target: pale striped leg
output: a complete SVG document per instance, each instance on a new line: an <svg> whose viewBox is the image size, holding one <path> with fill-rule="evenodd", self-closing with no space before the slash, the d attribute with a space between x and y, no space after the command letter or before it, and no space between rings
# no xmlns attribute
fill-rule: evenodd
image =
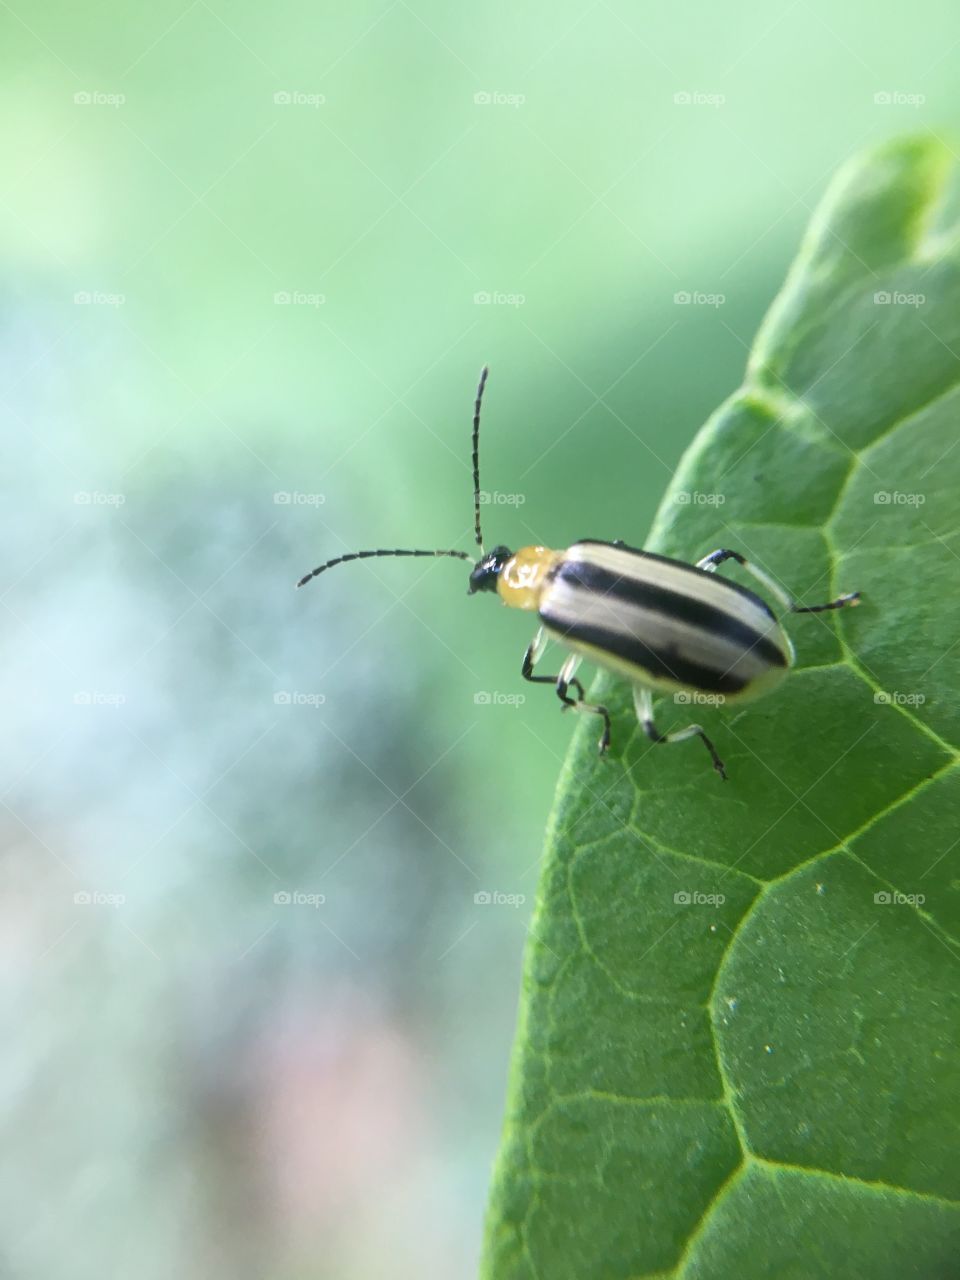
<svg viewBox="0 0 960 1280"><path fill-rule="evenodd" d="M556 691L564 705L564 709L571 707L578 711L597 715L602 718L604 727L598 745L600 754L604 755L610 747L611 725L609 713L605 706L589 703L584 700L582 684L575 677L575 673L582 660L577 654L571 654L564 663L557 680ZM569 697L567 691L570 686L575 686L579 692L579 697L575 699Z"/></svg>
<svg viewBox="0 0 960 1280"><path fill-rule="evenodd" d="M635 685L633 690L635 706L638 719L646 735L655 743L672 743L684 741L692 737L698 737L702 740L710 755L714 767L723 780L727 779L725 768L712 742L698 724L691 724L682 729L663 734L657 730L653 717L653 697L650 690L642 686Z"/></svg>
<svg viewBox="0 0 960 1280"><path fill-rule="evenodd" d="M534 683L548 683L558 687L558 682L562 679L562 675L533 675L535 665L541 658L547 643L545 628L541 627L529 645L524 656L521 673L524 679ZM571 678L567 680L564 686L565 693L567 686L573 686L577 690L580 700L584 698L583 686L579 680ZM565 703L571 701L565 698Z"/></svg>
<svg viewBox="0 0 960 1280"><path fill-rule="evenodd" d="M557 695L563 704L564 711L569 707L603 716L604 728L599 745L600 753L604 754L610 745L610 721L607 709L603 706L586 703L583 686L574 674L581 660L577 655L571 655L565 662L558 676L533 675L534 666L543 654L547 641L545 629L541 627L528 647L524 657L521 673L524 679L533 682L554 684ZM568 691L571 687L577 691L577 698L571 698Z"/></svg>
<svg viewBox="0 0 960 1280"><path fill-rule="evenodd" d="M737 552L729 549L717 549L696 563L696 568L710 572L715 571L718 566L728 559L732 559L751 574L788 610L795 613L812 613L826 611L859 604L860 593L856 592L844 594L829 602L810 606L802 606L793 600L789 595L771 576Z"/></svg>

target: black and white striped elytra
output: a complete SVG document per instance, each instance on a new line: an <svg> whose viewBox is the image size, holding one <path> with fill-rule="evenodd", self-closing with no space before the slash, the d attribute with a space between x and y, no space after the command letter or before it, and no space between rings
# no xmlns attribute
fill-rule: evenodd
<svg viewBox="0 0 960 1280"><path fill-rule="evenodd" d="M481 551L469 575L469 593L496 592L507 606L536 612L541 623L522 660L521 675L527 681L552 684L562 705L602 718L601 754L610 747L610 716L605 706L588 703L575 671L585 658L632 684L637 715L646 735L655 743L677 742L696 736L702 740L718 773L726 779L725 768L709 738L698 723L662 734L653 720L654 693L692 694L719 703L744 700L770 691L783 678L795 658L792 643L763 598L713 572L730 558L750 573L790 613L820 612L858 604L859 593L848 593L821 605L797 605L776 581L737 552L720 547L693 565L616 543L584 539L561 551L534 544L514 552L502 545L484 553L480 519L479 454L480 409L488 370L483 368L475 401L472 442L475 540ZM433 556L475 560L470 554L456 550L380 549L347 553L325 562L299 580L298 587L335 565L359 559L387 556ZM556 675L537 675L534 669L550 638L571 651Z"/></svg>
<svg viewBox="0 0 960 1280"><path fill-rule="evenodd" d="M585 539L566 550L546 575L537 612L549 636L624 679L667 694L687 689L720 696L726 701L767 693L783 676L793 661L793 647L767 604L752 591L691 565L620 544Z"/></svg>

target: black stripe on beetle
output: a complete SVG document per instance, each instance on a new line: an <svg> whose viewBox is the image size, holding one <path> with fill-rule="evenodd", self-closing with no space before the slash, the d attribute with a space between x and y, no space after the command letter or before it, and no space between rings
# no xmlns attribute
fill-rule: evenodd
<svg viewBox="0 0 960 1280"><path fill-rule="evenodd" d="M620 606L628 606L621 613L628 618L630 606L650 616L652 624L670 634L679 623L694 628L710 642L722 642L756 654L761 661L774 666L788 666L788 652L769 637L774 615L760 598L718 578L730 595L729 606L704 600L698 589L704 572L682 563L658 557L658 564L671 566L675 581L673 586L651 583L642 576L652 557L631 548L617 548L637 562L628 572L611 570L586 558L571 558L569 551L552 572L539 611L541 618L551 629L576 635L576 618L566 627L562 616L551 612L550 605L557 584L569 584L581 598L603 599L613 619ZM626 633L626 627L611 626L611 631L625 639L644 639L641 632Z"/></svg>

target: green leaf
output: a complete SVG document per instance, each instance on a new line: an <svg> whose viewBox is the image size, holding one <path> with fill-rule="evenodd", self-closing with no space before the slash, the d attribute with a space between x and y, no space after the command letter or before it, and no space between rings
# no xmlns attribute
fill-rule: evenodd
<svg viewBox="0 0 960 1280"><path fill-rule="evenodd" d="M721 545L739 549L808 603L859 588L860 609L787 619L799 662L779 691L741 710L657 703L660 723L678 728L695 714L717 743L731 780L719 781L699 743L655 747L637 729L627 688L603 677L596 691L615 713L613 758L598 760L594 719L582 716L560 782L528 952L505 1132L494 1181L483 1268L486 1280L635 1280L645 1276L715 1278L945 1277L960 1274L960 1009L960 773L956 746L960 722L960 228L950 155L929 140L907 139L858 159L833 183L752 352L745 383L698 435L663 502L647 546L690 561ZM676 894L722 897L720 904L684 903Z"/></svg>

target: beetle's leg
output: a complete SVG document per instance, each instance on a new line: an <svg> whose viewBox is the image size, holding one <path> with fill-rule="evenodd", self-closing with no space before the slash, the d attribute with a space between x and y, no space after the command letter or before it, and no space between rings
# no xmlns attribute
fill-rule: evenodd
<svg viewBox="0 0 960 1280"><path fill-rule="evenodd" d="M528 647L524 656L521 675L528 681L553 684L565 710L569 707L603 716L604 728L599 745L601 754L605 753L610 743L610 720L608 711L604 706L586 703L583 686L574 673L581 660L577 655L571 655L565 662L559 675L534 675L533 671L546 646L547 640L545 629L541 627ZM577 698L570 697L568 691L571 687L577 691Z"/></svg>
<svg viewBox="0 0 960 1280"><path fill-rule="evenodd" d="M683 741L695 736L702 740L710 755L714 767L724 781L727 776L723 763L719 757L713 744L699 725L691 724L684 728L665 734L660 733L656 727L653 717L653 698L650 690L641 686L634 686L634 701L638 719L646 735L655 743L670 743Z"/></svg>
<svg viewBox="0 0 960 1280"><path fill-rule="evenodd" d="M604 755L610 746L611 732L611 725L609 713L606 706L585 702L582 685L573 675L582 660L578 655L572 654L564 663L560 673L556 680L556 693L564 705L564 709L571 707L578 711L597 715L602 718L604 727L598 744L600 754ZM576 699L569 697L568 690L571 686L576 687L580 696Z"/></svg>
<svg viewBox="0 0 960 1280"><path fill-rule="evenodd" d="M724 561L732 559L750 573L774 595L787 610L794 613L821 612L858 604L860 600L860 593L856 592L844 594L829 602L810 606L803 606L794 601L789 595L771 576L737 552L729 549L717 549L696 563L696 568L712 572Z"/></svg>
<svg viewBox="0 0 960 1280"><path fill-rule="evenodd" d="M537 675L533 674L535 664L539 661L546 646L547 640L545 629L541 627L529 645L524 656L521 673L524 679L536 683L547 683L556 686L561 677L557 675ZM580 699L584 699L584 692L583 687L579 680L571 679L566 682L576 688Z"/></svg>
<svg viewBox="0 0 960 1280"><path fill-rule="evenodd" d="M787 592L766 572L745 559L741 554L733 550L720 548L714 551L697 562L696 568L712 572L721 564L731 558L750 573L788 610L794 610L794 602Z"/></svg>
<svg viewBox="0 0 960 1280"><path fill-rule="evenodd" d="M858 591L844 594L831 601L811 606L802 606L794 602L791 606L791 612L798 613L815 613L847 607L854 607L860 603L861 593Z"/></svg>

